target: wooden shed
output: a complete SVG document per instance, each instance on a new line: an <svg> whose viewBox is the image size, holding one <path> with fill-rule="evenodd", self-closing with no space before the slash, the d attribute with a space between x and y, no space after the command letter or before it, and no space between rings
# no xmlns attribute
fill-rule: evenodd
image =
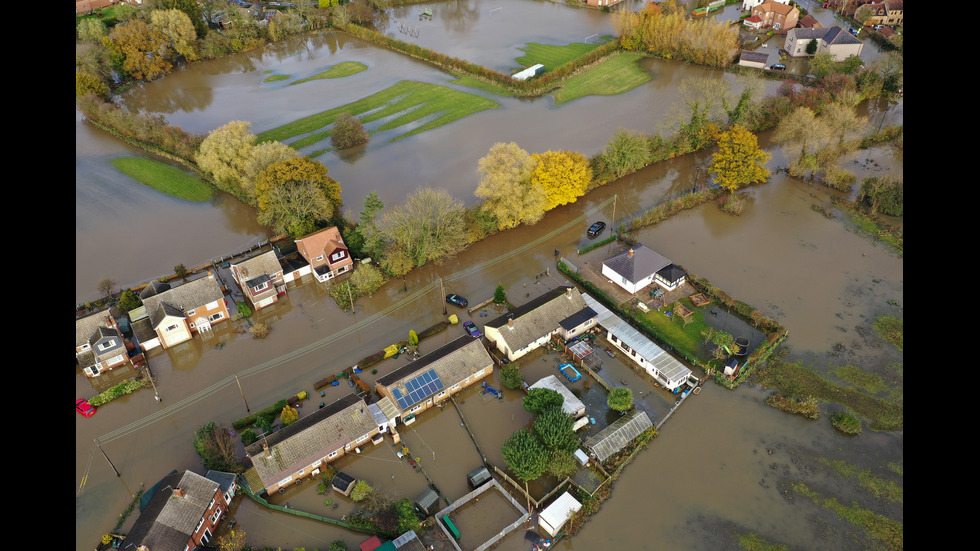
<svg viewBox="0 0 980 551"><path fill-rule="evenodd" d="M332 484L333 488L345 496L349 496L355 484L356 480L350 476L340 471L332 480Z"/></svg>
<svg viewBox="0 0 980 551"><path fill-rule="evenodd" d="M438 510L439 504L439 497L437 493L431 489L429 489L418 497L415 501L416 508L423 514L427 516L430 516Z"/></svg>
<svg viewBox="0 0 980 551"><path fill-rule="evenodd" d="M467 481L471 488L475 489L486 482L492 479L491 474L485 466L482 466L467 474Z"/></svg>

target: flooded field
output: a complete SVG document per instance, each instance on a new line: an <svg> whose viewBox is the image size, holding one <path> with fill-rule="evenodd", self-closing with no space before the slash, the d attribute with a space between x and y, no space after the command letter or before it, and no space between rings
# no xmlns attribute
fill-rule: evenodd
<svg viewBox="0 0 980 551"><path fill-rule="evenodd" d="M613 252L604 246L580 257L573 252L589 243L584 230L596 219L614 226L705 180L710 151L651 166L547 214L540 223L490 237L450 259L418 269L358 301L354 315L338 310L325 286L310 281L291 289L279 304L255 315L273 328L267 340L252 340L241 323L219 323L211 337L152 352L148 360L163 402L147 390L115 400L89 419L76 416L76 550L87 551L110 529L141 485L149 487L173 469L204 470L191 444L194 429L211 420L224 425L304 389L311 393L300 415L349 392L346 386L313 390L313 383L442 319L443 296L437 280L474 303L490 298L499 282L518 306L565 281L555 269L555 248L576 263L597 263ZM698 396L690 396L616 483L614 494L577 536L558 545L562 549L737 549L736 536L752 533L794 549L862 549L873 547L862 531L792 490L797 482L847 503L856 502L901 521L902 504L881 504L854 482L836 477L824 463L832 458L886 476L885 464L903 462L904 435L871 432L850 439L834 431L825 415L812 423L764 405L766 393L746 385L732 392L709 383ZM832 377L833 369L849 363L871 371L902 362L903 355L878 340L870 326L879 315L903 316L903 259L851 229L841 216L826 217L814 207L830 208L831 193L780 174L746 192L746 211L732 218L711 202L639 233L637 240L781 322L789 331L788 356ZM320 158L343 187L346 207L355 212L372 189L390 206L420 185L444 187L468 204L475 203L476 163L495 141L514 141L530 152L569 148L590 155L601 150L618 126L654 133L670 118L680 80L693 75L732 76L668 61L647 60L652 82L615 98L586 97L556 108L551 97L523 100L496 98L501 107L398 142L372 141L358 159L327 153ZM237 118L251 120L255 133L365 96L404 78L448 85L448 76L428 66L338 34L324 34L266 50L189 66L166 78L131 90L122 100L129 105L165 115L169 122L201 134ZM76 301L92 299L98 279L109 276L128 286L244 248L266 236L251 209L224 195L202 205L169 198L116 173L108 161L117 156L145 155L84 124L76 112ZM456 407L428 411L399 433L425 473L398 459L390 439L339 460L334 466L391 497L415 499L433 483L451 501L469 492L465 476L485 459L503 468L500 444L533 418L521 405L522 392L504 389L502 401L485 396L476 386L459 394ZM611 28L608 14L539 2L508 0L501 15L523 14L493 46L496 2L436 2L418 37L438 48L472 35L479 47L462 46L450 55L487 56L485 63L509 69L522 42L568 43ZM265 511L245 498L234 514L252 546L324 548L339 538L355 549L367 536L306 519ZM675 398L653 387L649 377L615 358L604 357L600 375L613 385L631 387L636 402L657 424L673 406ZM354 510L354 503L333 491L321 496L309 482L271 500L336 519ZM361 61L370 69L340 82L319 81L291 87L262 82L268 70L305 78L341 61ZM904 172L902 151L882 146L856 154L847 162L858 176ZM474 542L517 516L492 498L478 516L462 510L459 519ZM603 389L584 378L567 385L584 400L598 423L582 431L595 431L609 422ZM120 371L92 380L76 375L76 396L88 397L134 373ZM559 373L556 354L544 354L522 367L528 382ZM878 103L864 107L875 125L902 122L903 106ZM404 364L405 358L386 360L361 376L369 384ZM457 325L421 343L423 354L463 334ZM773 153L770 169L788 164L781 150L762 134L759 145ZM496 549L528 549L520 529L501 540ZM383 30L398 36L396 21L409 21L419 8L408 7ZM546 477L531 487L532 495L542 496L557 483ZM491 318L454 312L482 327ZM501 390L499 371L486 382ZM461 412L477 441L461 426Z"/></svg>

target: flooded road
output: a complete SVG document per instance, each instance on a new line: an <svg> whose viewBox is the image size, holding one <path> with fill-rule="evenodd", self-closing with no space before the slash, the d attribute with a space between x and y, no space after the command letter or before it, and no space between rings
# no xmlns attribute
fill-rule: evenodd
<svg viewBox="0 0 980 551"><path fill-rule="evenodd" d="M566 282L555 272L554 248L575 262L599 262L610 252L605 246L580 257L573 252L589 243L583 232L598 218L614 225L705 180L710 151L651 166L546 215L540 224L493 236L446 261L422 267L358 302L355 315L340 312L323 287L311 282L291 290L281 303L256 315L273 326L269 338L255 341L229 321L215 326L214 336L150 353L149 363L164 401L157 403L149 389L114 401L87 420L76 415L76 550L88 550L112 527L140 485L150 486L173 469L203 470L191 443L194 429L210 420L228 426L249 411L256 411L305 389L311 394L300 415L345 395L346 386L313 391L313 383L441 319L443 300L437 279L474 303L490 298L497 283L504 284L511 302L520 304ZM733 393L711 384L686 402L617 482L614 494L578 536L560 545L562 549L735 549L734 534L753 532L794 549L864 549L856 530L806 499L786 497L789 482L802 481L846 502L867 497L820 469L819 458L841 459L870 470L903 460L903 436L868 432L851 439L834 432L825 417L811 423L763 405L765 394L746 385ZM863 329L884 312L901 318L903 298L903 260L813 207L829 205L829 193L779 174L767 184L748 189L746 213L732 218L711 202L638 234L638 240L778 320L790 331L788 359L805 361L824 372L846 363L868 368L902 359L893 350L869 345ZM530 152L564 148L595 154L619 126L652 132L669 116L679 80L711 71L664 61L650 61L651 82L617 98L584 98L556 108L551 98L500 100L502 107L392 144L373 139L362 158L348 161L328 152L321 159L344 188L346 207L358 212L364 195L376 188L388 205L420 185L439 185L472 205L476 162L494 142L515 140ZM445 83L449 77L426 66L339 35L326 35L274 52L251 54L194 66L127 94L126 101L165 115L170 122L201 133L246 115L256 132L356 99L404 78ZM106 162L114 156L142 154L81 123L76 114L76 293L82 301L103 275L134 284L171 271L173 266L232 252L263 236L248 208L230 199L201 205L177 201L128 180ZM466 493L465 476L482 458L449 406L426 414L401 435L436 485L453 501ZM324 548L338 538L354 548L367 537L308 520L263 511L246 498L235 515L254 546ZM520 392L504 390L504 400L488 400L472 387L459 395L460 408L490 463L503 465L499 444L532 419L520 404ZM389 440L338 461L338 467L392 497L416 498L430 482L396 457ZM261 82L267 69L304 77L347 59L369 64L360 81L309 83L293 87ZM354 507L335 493L321 496L310 483L273 500L337 519ZM902 152L883 146L851 160L857 171L902 171ZM75 395L87 397L133 373L118 372L92 382L77 375ZM650 390L639 403L658 421L672 402ZM609 361L609 376L641 391L643 378ZM107 251L104 242L156 251L160 244L177 250L144 256ZM457 325L421 343L424 354L462 334ZM555 373L553 358L545 357L525 368L528 379ZM362 376L369 384L405 362L389 359ZM771 168L788 164L765 134L759 143L774 154ZM487 524L510 522L512 512L497 504ZM525 549L524 540L517 533L503 540L498 549ZM871 111L901 122L902 109L871 107ZM844 355L827 354L836 343L845 343ZM462 315L481 326L492 317ZM112 217L100 216L104 204L114 205ZM498 372L490 383L501 389ZM551 276L534 278L549 267Z"/></svg>

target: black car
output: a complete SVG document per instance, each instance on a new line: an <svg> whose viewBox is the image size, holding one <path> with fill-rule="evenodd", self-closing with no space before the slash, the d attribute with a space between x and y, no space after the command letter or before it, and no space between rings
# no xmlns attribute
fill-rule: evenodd
<svg viewBox="0 0 980 551"><path fill-rule="evenodd" d="M605 222L599 221L591 225L588 230L587 233L589 237L595 237L603 232L606 225Z"/></svg>
<svg viewBox="0 0 980 551"><path fill-rule="evenodd" d="M786 70L786 68L785 64L779 63L775 63L770 66L770 70Z"/></svg>
<svg viewBox="0 0 980 551"><path fill-rule="evenodd" d="M464 297L454 294L450 294L446 296L446 302L453 305L457 306L461 308L467 308L468 302Z"/></svg>

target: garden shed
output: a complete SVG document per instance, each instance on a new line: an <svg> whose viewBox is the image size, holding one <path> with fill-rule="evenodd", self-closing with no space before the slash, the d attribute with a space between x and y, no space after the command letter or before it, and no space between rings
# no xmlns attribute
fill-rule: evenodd
<svg viewBox="0 0 980 551"><path fill-rule="evenodd" d="M429 489L418 497L415 501L416 508L427 517L433 514L437 511L439 504L439 496L434 490Z"/></svg>
<svg viewBox="0 0 980 551"><path fill-rule="evenodd" d="M570 493L566 491L540 513L539 518L539 527L551 536L555 536L564 525L574 512L578 511L582 508L582 504L575 499Z"/></svg>
<svg viewBox="0 0 980 551"><path fill-rule="evenodd" d="M475 489L492 478L488 470L485 466L482 466L467 474L467 481L471 488Z"/></svg>
<svg viewBox="0 0 980 551"><path fill-rule="evenodd" d="M333 488L345 496L349 496L355 484L356 480L350 476L342 472L340 472L333 477L332 484Z"/></svg>

